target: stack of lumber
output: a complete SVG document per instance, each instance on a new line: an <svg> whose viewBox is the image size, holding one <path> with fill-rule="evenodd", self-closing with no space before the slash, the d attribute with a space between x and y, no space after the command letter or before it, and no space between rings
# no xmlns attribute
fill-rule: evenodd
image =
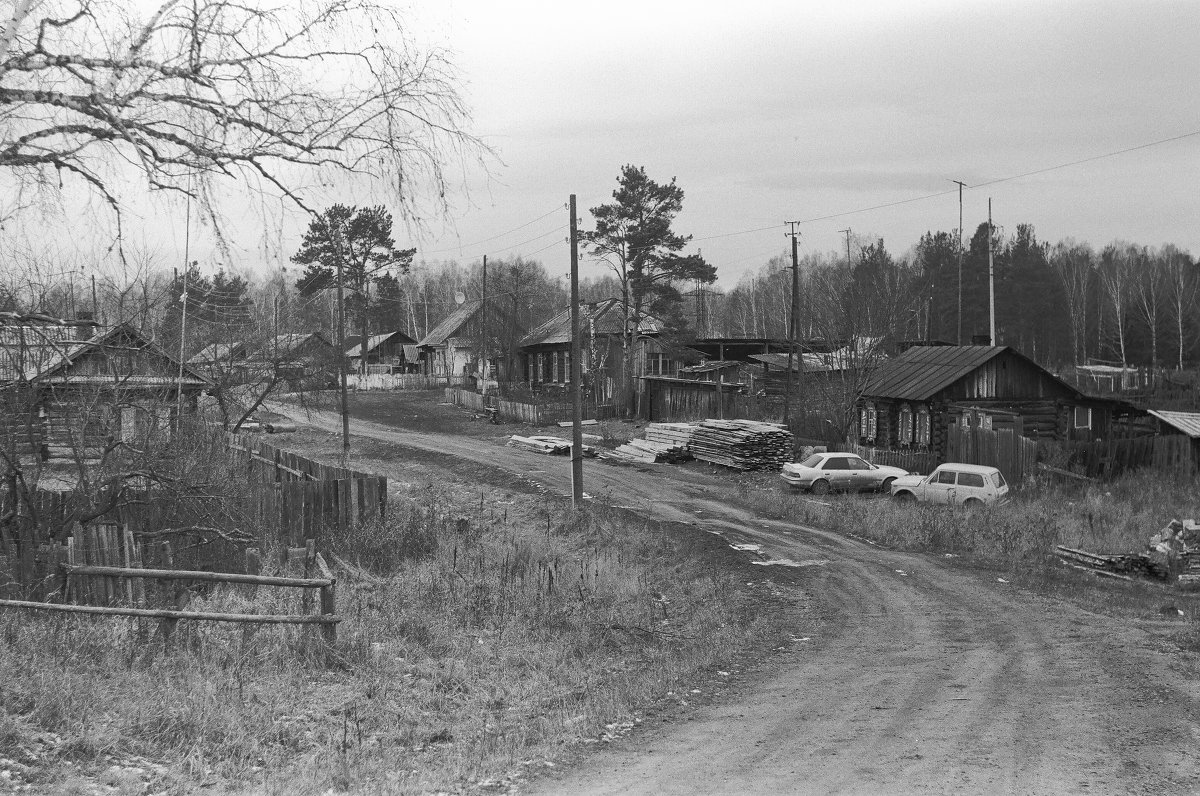
<svg viewBox="0 0 1200 796"><path fill-rule="evenodd" d="M526 437L513 434L506 445L513 447L545 454L556 455L566 455L570 453L571 445L570 441L554 437L538 436Z"/></svg>
<svg viewBox="0 0 1200 796"><path fill-rule="evenodd" d="M1058 545L1055 554L1066 563L1077 568L1093 570L1099 574L1131 580L1133 576L1157 579L1166 579L1170 577L1169 567L1162 563L1156 561L1149 555L1141 553L1119 554L1099 554Z"/></svg>
<svg viewBox="0 0 1200 796"><path fill-rule="evenodd" d="M525 437L513 434L506 445L513 447L551 455L570 455L572 444L570 440L551 436L535 436ZM594 447L584 444L581 449L584 456L596 456Z"/></svg>
<svg viewBox="0 0 1200 796"><path fill-rule="evenodd" d="M687 450L693 434L697 426L689 423L649 423L645 433L646 442L658 443Z"/></svg>
<svg viewBox="0 0 1200 796"><path fill-rule="evenodd" d="M692 436L688 447L695 458L740 470L779 469L791 459L794 442L793 434L778 425L746 420L710 420L701 421Z"/></svg>
<svg viewBox="0 0 1200 796"><path fill-rule="evenodd" d="M639 439L635 439L609 452L604 453L606 458L647 463L672 463L687 460L690 456L686 449L677 445L655 442Z"/></svg>

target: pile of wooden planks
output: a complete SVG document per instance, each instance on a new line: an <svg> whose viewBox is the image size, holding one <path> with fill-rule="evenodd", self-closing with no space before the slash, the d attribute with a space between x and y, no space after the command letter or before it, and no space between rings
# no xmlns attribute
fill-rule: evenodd
<svg viewBox="0 0 1200 796"><path fill-rule="evenodd" d="M635 439L611 451L605 452L605 458L646 463L673 463L683 461L691 458L686 448L677 445L655 442L639 439Z"/></svg>
<svg viewBox="0 0 1200 796"><path fill-rule="evenodd" d="M778 425L748 420L715 420L710 419L701 422L694 431L689 443L689 449L695 458L741 470L779 469L791 459L794 445L794 438L791 432Z"/></svg>
<svg viewBox="0 0 1200 796"><path fill-rule="evenodd" d="M650 423L647 427L645 434L645 441L685 449L687 449L697 426L690 423Z"/></svg>
<svg viewBox="0 0 1200 796"><path fill-rule="evenodd" d="M570 455L572 445L571 441L562 438L550 436L535 436L525 437L513 434L506 445L513 447L550 455ZM584 444L581 449L584 456L596 456L594 447Z"/></svg>

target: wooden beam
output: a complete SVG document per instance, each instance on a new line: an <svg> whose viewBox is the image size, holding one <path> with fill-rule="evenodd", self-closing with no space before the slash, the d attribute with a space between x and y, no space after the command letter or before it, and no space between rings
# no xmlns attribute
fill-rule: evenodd
<svg viewBox="0 0 1200 796"><path fill-rule="evenodd" d="M0 607L5 607L98 615L121 616L178 620L182 619L244 623L271 624L335 624L341 621L340 617L332 615L270 615L217 613L153 609L148 609L62 604L5 599L0 601Z"/></svg>
<svg viewBox="0 0 1200 796"><path fill-rule="evenodd" d="M198 571L168 570L113 567L103 566L68 566L67 571L73 574L173 580L192 580L227 583L246 583L258 585L306 588L323 588L331 585L332 580L325 578L294 578L245 574Z"/></svg>

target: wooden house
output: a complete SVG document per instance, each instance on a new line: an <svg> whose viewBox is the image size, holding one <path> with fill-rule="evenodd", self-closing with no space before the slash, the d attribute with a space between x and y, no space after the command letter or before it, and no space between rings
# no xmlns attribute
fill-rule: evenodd
<svg viewBox="0 0 1200 796"><path fill-rule="evenodd" d="M385 368L386 372L403 373L415 373L419 368L419 355L415 355L417 341L399 330L372 335L365 345L365 364L363 360L363 346L358 336L347 340L346 357L350 360L350 370L360 370L363 364Z"/></svg>
<svg viewBox="0 0 1200 796"><path fill-rule="evenodd" d="M581 349L584 353L582 365L585 380L598 398L606 399L612 396L622 373L625 319L620 299L612 298L598 302L580 304ZM569 383L570 370L571 328L570 311L568 307L522 338L519 349L521 379L533 387L562 388ZM675 376L679 364L678 353L660 339L664 327L661 321L647 314L641 315L633 342L633 375L638 376Z"/></svg>
<svg viewBox="0 0 1200 796"><path fill-rule="evenodd" d="M858 417L855 432L860 443L883 448L914 448L945 454L947 429L953 424L989 429L1013 428L1027 438L1061 440L1090 440L1107 438L1121 421L1144 413L1125 402L1086 395L1009 346L914 346L877 367L868 378L857 403Z"/></svg>
<svg viewBox="0 0 1200 796"><path fill-rule="evenodd" d="M170 432L178 408L194 412L199 394L214 385L209 379L179 361L133 328L123 324L83 339L61 335L63 327L30 324L0 327L0 397L4 411L0 444L19 455L91 459L117 441L135 442L151 432Z"/></svg>
<svg viewBox="0 0 1200 796"><path fill-rule="evenodd" d="M486 302L479 299L466 301L417 342L420 373L432 376L485 378L506 381L512 379L514 370L512 351L523 330L518 328L518 318L507 310L505 303L497 300ZM485 357L487 361L486 368L480 364Z"/></svg>

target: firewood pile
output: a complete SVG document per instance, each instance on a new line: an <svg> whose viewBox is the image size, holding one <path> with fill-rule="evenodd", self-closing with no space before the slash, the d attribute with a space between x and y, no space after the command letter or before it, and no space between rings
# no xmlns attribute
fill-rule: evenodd
<svg viewBox="0 0 1200 796"><path fill-rule="evenodd" d="M1108 554L1095 553L1059 545L1054 552L1068 566L1091 571L1102 576L1128 580L1139 578L1174 581L1183 589L1200 589L1200 527L1194 520L1172 520L1167 526L1150 538L1144 551L1130 553Z"/></svg>
<svg viewBox="0 0 1200 796"><path fill-rule="evenodd" d="M749 420L710 420L701 422L693 433L688 447L695 458L741 470L779 469L791 458L794 442L792 433L777 425Z"/></svg>

